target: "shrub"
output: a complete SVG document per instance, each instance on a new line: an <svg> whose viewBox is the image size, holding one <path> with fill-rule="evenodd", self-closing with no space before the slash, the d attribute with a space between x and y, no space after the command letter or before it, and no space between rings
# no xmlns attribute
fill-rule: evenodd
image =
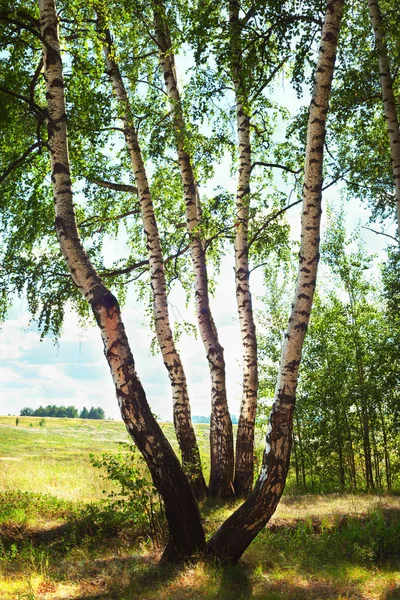
<svg viewBox="0 0 400 600"><path fill-rule="evenodd" d="M106 508L116 511L121 520L132 523L138 531L150 538L156 547L160 546L163 540L164 520L164 513L160 496L154 487L144 461L142 457L134 446L129 444L120 444L125 447L125 451L121 451L116 454L110 453L103 453L99 459L90 454L91 465L106 472L101 476L117 484L117 491L107 493Z"/></svg>

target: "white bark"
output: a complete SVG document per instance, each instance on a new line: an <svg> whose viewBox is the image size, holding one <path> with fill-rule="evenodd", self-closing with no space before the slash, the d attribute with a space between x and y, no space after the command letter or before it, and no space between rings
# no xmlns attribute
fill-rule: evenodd
<svg viewBox="0 0 400 600"><path fill-rule="evenodd" d="M396 106L396 100L394 94L388 54L388 50L385 38L383 21L378 2L377 0L368 0L369 13L374 33L376 45L379 57L379 68L384 112L388 130L392 166L395 190L395 196L399 245L400 243L400 129Z"/></svg>
<svg viewBox="0 0 400 600"><path fill-rule="evenodd" d="M243 363L243 376L242 397L237 434L234 488L238 495L246 495L252 490L254 465L254 432L257 402L258 382L257 343L250 286L248 229L249 221L251 157L249 108L246 104L245 84L243 80L242 61L241 25L239 19L239 1L229 0L229 18L231 61L231 73L235 89L238 147L238 174L236 200L236 222L234 247L235 253L235 278L237 307L241 332Z"/></svg>

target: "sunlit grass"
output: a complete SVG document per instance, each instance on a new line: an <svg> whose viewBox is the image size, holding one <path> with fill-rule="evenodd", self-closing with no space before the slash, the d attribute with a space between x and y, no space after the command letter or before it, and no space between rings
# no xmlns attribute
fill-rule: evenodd
<svg viewBox="0 0 400 600"><path fill-rule="evenodd" d="M212 562L196 561L179 568L159 564L160 553L129 524L111 523L103 516L98 502L112 486L101 478L99 470L90 465L89 454L120 450L119 443L129 441L124 425L120 422L46 418L44 427L39 426L40 418L22 417L17 427L14 417L0 417L0 534L0 600L7 600L179 600L321 600L325 599L384 600L400 599L400 497L346 494L287 496L283 498L269 528L263 531L245 553L238 566L222 567ZM206 533L211 534L229 515L239 502L223 506L209 500L202 508ZM209 429L207 425L196 425L202 455L207 458ZM164 431L173 442L173 425L163 424Z"/></svg>

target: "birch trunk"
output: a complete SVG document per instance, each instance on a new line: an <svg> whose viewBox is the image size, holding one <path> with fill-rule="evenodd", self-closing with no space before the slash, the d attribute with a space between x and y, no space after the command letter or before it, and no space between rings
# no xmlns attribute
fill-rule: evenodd
<svg viewBox="0 0 400 600"><path fill-rule="evenodd" d="M355 464L354 446L353 443L353 438L351 429L346 410L343 411L344 418L346 423L347 435L349 446L350 453L349 457L351 476L352 486L355 491L357 487L356 467Z"/></svg>
<svg viewBox="0 0 400 600"><path fill-rule="evenodd" d="M51 160L51 175L56 215L55 225L59 243L73 281L91 306L101 332L105 353L114 382L122 417L129 433L142 453L150 470L154 483L163 498L170 531L170 539L165 552L165 557L171 560L180 560L204 548L205 540L197 505L192 490L175 454L151 412L143 389L135 369L134 361L125 332L117 299L104 285L87 256L79 238L74 212L69 160L63 72L58 33L58 22L54 0L38 0L46 85L49 148Z"/></svg>
<svg viewBox="0 0 400 600"><path fill-rule="evenodd" d="M270 417L262 468L254 490L242 506L221 526L208 543L208 551L224 561L237 561L250 543L269 520L276 508L284 488L289 464L292 435L292 425L296 390L303 343L309 320L315 287L319 254L321 203L323 176L323 156L327 114L341 18L343 10L344 0L331 0L328 4L323 28L315 77L315 83L309 112L301 230L301 243L299 255L299 267L295 297L283 348L274 401Z"/></svg>
<svg viewBox="0 0 400 600"><path fill-rule="evenodd" d="M386 477L387 489L390 490L392 486L391 475L391 469L390 454L388 446L387 431L385 419L381 401L378 401L379 412L381 423L383 438L384 451L385 465L385 473Z"/></svg>
<svg viewBox="0 0 400 600"><path fill-rule="evenodd" d="M177 438L181 452L183 466L197 499L203 499L206 495L207 490L202 472L200 455L191 418L190 404L185 373L180 356L175 345L169 317L167 291L162 250L149 185L131 109L129 98L118 66L115 60L115 50L109 30L103 28L104 52L108 75L112 84L114 93L119 103L121 119L123 123L124 135L129 152L137 186L142 220L147 243L153 300L153 312L157 339L172 387L174 424Z"/></svg>
<svg viewBox="0 0 400 600"><path fill-rule="evenodd" d="M237 308L241 332L243 361L243 375L242 398L237 432L234 486L236 495L245 496L252 492L254 469L254 434L258 389L257 346L256 333L250 289L249 254L248 235L249 217L251 160L250 129L250 117L246 99L241 56L242 52L241 35L241 24L239 18L239 1L229 0L229 20L231 63L231 72L235 91L238 147L238 175L236 199L236 225L234 246L235 252L235 276Z"/></svg>
<svg viewBox="0 0 400 600"><path fill-rule="evenodd" d="M393 87L387 46L385 38L382 16L380 10L378 0L368 0L369 13L374 33L376 46L379 57L378 59L384 112L388 130L392 166L394 181L399 245L400 243L400 130Z"/></svg>
<svg viewBox="0 0 400 600"><path fill-rule="evenodd" d="M307 487L306 473L304 456L304 452L302 440L301 427L300 420L298 414L299 413L296 413L295 418L297 429L299 444L301 462L302 472L302 477L303 487L305 491Z"/></svg>
<svg viewBox="0 0 400 600"><path fill-rule="evenodd" d="M296 485L297 490L299 487L299 468L297 450L297 446L295 434L294 430L293 429L292 436L292 441L294 453L295 465Z"/></svg>
<svg viewBox="0 0 400 600"><path fill-rule="evenodd" d="M195 298L196 312L200 334L205 348L209 365L211 382L210 471L209 495L224 498L231 496L233 491L232 486L234 462L232 425L227 402L225 363L223 349L219 341L209 302L208 280L205 250L198 229L201 219L201 207L197 183L195 179L191 158L186 149L185 138L185 123L177 81L174 57L169 33L161 3L155 1L154 8L155 36L158 45L160 65L164 78L166 91L169 98L176 134L176 145L186 207L186 224L190 239L190 250L194 276Z"/></svg>

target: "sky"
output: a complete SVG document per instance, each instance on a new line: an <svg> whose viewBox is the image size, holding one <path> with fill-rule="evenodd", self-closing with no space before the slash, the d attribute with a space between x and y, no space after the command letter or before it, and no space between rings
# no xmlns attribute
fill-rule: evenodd
<svg viewBox="0 0 400 600"><path fill-rule="evenodd" d="M25 299L16 299L5 322L0 328L0 415L18 415L23 407L37 408L40 404L73 405L80 409L84 407L99 406L104 409L107 418L119 419L120 415L112 381L103 351L99 330L95 325L82 327L73 313L67 309L62 335L57 345L49 338L42 341L34 323L30 323ZM172 420L172 404L169 383L160 354L153 356L150 352L151 335L147 326L145 312L131 289L123 310L123 317L139 375L154 413L162 420ZM231 414L238 415L241 389L241 343L236 310L233 264L233 257L228 257L222 262L220 279L211 305L226 359L228 396ZM210 415L210 386L207 362L201 340L183 335L178 345L186 371L193 415ZM185 295L176 286L170 297L170 311L172 319L184 319L196 323L193 307L186 308ZM262 268L252 274L252 289L255 311L262 310L261 296L263 292ZM383 238L365 230L364 237L368 251L381 253L385 245ZM350 230L367 221L368 213L360 206L354 207L348 218L348 226ZM300 217L298 209L292 209L289 219L292 224L292 238L298 237ZM337 200L337 192L330 190L330 202Z"/></svg>
<svg viewBox="0 0 400 600"><path fill-rule="evenodd" d="M16 298L5 322L0 329L0 415L18 415L22 408L51 404L73 405L80 409L101 406L108 417L119 420L120 416L112 381L104 355L99 331L96 326L81 327L77 318L70 310L66 310L63 333L56 346L51 339L41 340L35 324L31 323L25 299ZM172 402L168 378L160 354L152 356L150 352L151 335L146 324L145 312L131 289L122 313L139 375L154 413L163 420L172 420ZM212 310L226 358L228 395L231 414L238 415L241 390L241 343L236 310L232 249L231 256L223 260L215 296L212 300ZM186 372L193 415L210 415L210 384L207 362L201 340L183 336L178 345ZM195 323L194 308L185 306L185 296L177 285L173 290L169 299L172 319L184 319ZM368 212L359 205L353 204L347 220L349 230L368 222ZM259 297L263 294L262 268L252 274L252 293L255 310L263 310ZM230 169L230 164L221 164L216 171L215 180L208 185L222 184L233 192L236 181L226 179ZM283 79L276 92L289 109L295 109L299 103L289 85L285 88ZM385 245L384 238L364 230L363 234L369 252L381 252ZM291 228L292 239L299 239L300 207L295 207L287 213ZM340 204L338 188L331 187L323 199L336 205ZM108 248L108 260L120 255L120 244L116 243Z"/></svg>

